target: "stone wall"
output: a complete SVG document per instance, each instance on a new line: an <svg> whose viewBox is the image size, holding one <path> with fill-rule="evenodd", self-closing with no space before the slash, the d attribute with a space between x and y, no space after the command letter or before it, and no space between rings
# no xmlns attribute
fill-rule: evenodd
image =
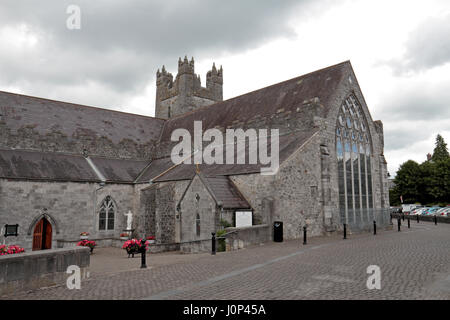
<svg viewBox="0 0 450 320"><path fill-rule="evenodd" d="M249 227L237 228L227 228L225 229L228 234L226 236L226 245L227 251L241 249L249 246L263 243L271 240L271 226L264 224Z"/></svg>
<svg viewBox="0 0 450 320"><path fill-rule="evenodd" d="M77 265L80 269L81 280L88 278L88 270L90 263L90 253L89 248L83 247L77 247L69 249L55 249L0 256L0 296L3 295L65 283L70 275L66 273L69 265Z"/></svg>
<svg viewBox="0 0 450 320"><path fill-rule="evenodd" d="M97 239L118 237L122 230L126 228L126 218L124 214L133 209L133 185L108 184L103 187L95 183L28 181L10 180L0 179L0 226L2 227L6 224L19 224L19 237L6 237L6 243L20 245L31 251L35 224L44 216L52 225L52 248L56 248L60 239L60 244L66 241L74 241L79 240L79 234L85 231L90 233L90 238ZM114 230L108 231L98 231L98 211L102 201L108 194L112 197L116 205L117 210L115 218Z"/></svg>
<svg viewBox="0 0 450 320"><path fill-rule="evenodd" d="M181 219L181 242L198 241L200 240L211 239L211 233L217 231L219 227L219 215L216 208L216 204L214 200L199 177L195 176L186 193L180 205ZM200 220L200 233L198 236L196 230L196 219L198 213ZM197 195L199 196L197 200Z"/></svg>
<svg viewBox="0 0 450 320"><path fill-rule="evenodd" d="M274 221L284 221L284 239L298 239L301 235L300 227L307 224L311 235L320 235L323 231L323 212L320 200L320 190L321 174L319 150L319 137L316 135L281 165L277 174L272 176L265 176L258 174L230 176L232 180L254 209L254 224L265 224L272 225Z"/></svg>
<svg viewBox="0 0 450 320"><path fill-rule="evenodd" d="M158 244L165 244L176 243L180 241L180 218L176 210L176 206L190 181L178 181L176 182L170 182L156 183L151 185L143 184L135 186L135 195L140 206L137 210L139 214L137 220L141 222L137 228L139 236L147 236L151 235L155 236Z"/></svg>

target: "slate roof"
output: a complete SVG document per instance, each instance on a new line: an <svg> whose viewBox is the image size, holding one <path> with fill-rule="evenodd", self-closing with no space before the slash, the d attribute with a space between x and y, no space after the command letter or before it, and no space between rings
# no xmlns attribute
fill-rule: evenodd
<svg viewBox="0 0 450 320"><path fill-rule="evenodd" d="M199 108L189 113L174 117L168 120L164 126L161 138L161 142L170 141L171 133L178 128L183 128L189 130L192 135L194 121L203 121L203 130L216 127L224 127L231 126L236 119L245 124L257 118L265 118L277 113L278 110L283 109L285 113L289 111L295 112L297 108L302 106L303 102L317 97L325 108L324 112L327 113L332 104L331 100L345 73L346 68L351 68L350 61L341 63L264 88L230 99L207 106Z"/></svg>
<svg viewBox="0 0 450 320"><path fill-rule="evenodd" d="M60 154L18 150L0 150L0 178L28 179L31 180L77 181L96 182L100 182L100 180L83 156Z"/></svg>
<svg viewBox="0 0 450 320"><path fill-rule="evenodd" d="M58 153L47 153L38 151L16 150L0 150L0 178L15 179L45 180L64 181L91 182L101 182L100 176L98 176L85 157L78 155L73 155ZM112 159L96 157L91 157L92 162L96 168L105 178L105 182L124 183L133 183L148 165L150 161L138 161L122 159Z"/></svg>
<svg viewBox="0 0 450 320"><path fill-rule="evenodd" d="M216 177L204 177L202 180L216 201L216 203L221 203L224 209L247 209L251 208L250 204L247 201L239 191L234 184L228 177L222 176L218 176Z"/></svg>
<svg viewBox="0 0 450 320"><path fill-rule="evenodd" d="M90 158L96 167L105 178L107 182L124 182L131 183L135 181L138 177L141 172L149 165L150 161L143 161L120 159L112 159L97 157L90 157Z"/></svg>
<svg viewBox="0 0 450 320"><path fill-rule="evenodd" d="M156 182L180 180L189 180L194 177L196 170L196 164L183 164L175 165L170 158L164 158L153 161L136 182L141 183L149 182L152 178ZM207 177L216 176L221 176L256 173L260 173L261 167L268 167L268 165L259 163L257 164L214 164L210 165L204 164L199 165L200 172ZM306 132L302 131L294 132L279 137L279 145L280 165L295 151L310 139L319 129L316 128ZM249 155L249 146L247 143L246 155Z"/></svg>
<svg viewBox="0 0 450 320"><path fill-rule="evenodd" d="M6 122L6 126L14 133L21 128L27 126L31 126L39 133L44 135L52 131L59 131L69 138L76 139L77 134L86 134L100 137L104 136L110 139L113 143L117 143L126 138L130 139L139 144L144 144L151 140L158 140L165 120L156 118L75 104L22 95L0 91L0 113L2 114L1 121Z"/></svg>

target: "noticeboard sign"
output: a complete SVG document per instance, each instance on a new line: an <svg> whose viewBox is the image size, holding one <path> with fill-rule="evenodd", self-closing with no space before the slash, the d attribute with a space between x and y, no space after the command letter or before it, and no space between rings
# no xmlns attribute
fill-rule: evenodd
<svg viewBox="0 0 450 320"><path fill-rule="evenodd" d="M235 227L245 227L252 226L252 211L236 211L235 214Z"/></svg>
<svg viewBox="0 0 450 320"><path fill-rule="evenodd" d="M5 230L4 237L13 236L18 236L18 224L12 225L5 224Z"/></svg>

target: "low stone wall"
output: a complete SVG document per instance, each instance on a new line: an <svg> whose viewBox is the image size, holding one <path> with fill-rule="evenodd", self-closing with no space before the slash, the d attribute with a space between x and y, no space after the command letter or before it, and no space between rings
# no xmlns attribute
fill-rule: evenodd
<svg viewBox="0 0 450 320"><path fill-rule="evenodd" d="M125 240L121 240L117 238L102 238L98 239L92 238L87 239L96 242L96 247L109 247L113 246L114 247L116 242L120 241L123 244ZM60 248L71 248L76 247L78 242L82 240L80 239L76 239L78 240L57 240L57 247Z"/></svg>
<svg viewBox="0 0 450 320"><path fill-rule="evenodd" d="M211 252L212 248L212 243L211 239L204 239L206 240L201 240L185 242L180 243L180 251L183 253L194 253L207 252ZM216 247L217 249L217 244Z"/></svg>
<svg viewBox="0 0 450 320"><path fill-rule="evenodd" d="M238 228L232 227L224 229L227 231L226 240L226 251L241 249L250 245L260 244L266 242L270 241L272 231L269 225L264 224L262 225L258 225L247 227Z"/></svg>
<svg viewBox="0 0 450 320"><path fill-rule="evenodd" d="M180 249L180 245L178 243L166 244L161 244L153 243L155 244L150 244L148 247L148 252L151 253L155 253L173 251L177 251ZM124 244L125 240L117 239L113 239L110 245L110 246L118 248L122 248L123 244Z"/></svg>
<svg viewBox="0 0 450 320"><path fill-rule="evenodd" d="M88 278L88 270L90 263L90 250L86 247L76 247L72 248L54 249L38 251L33 251L17 254L0 256L0 295L5 295L17 292L40 288L65 283L70 275L66 273L68 266L73 265L80 267L81 275L81 280Z"/></svg>

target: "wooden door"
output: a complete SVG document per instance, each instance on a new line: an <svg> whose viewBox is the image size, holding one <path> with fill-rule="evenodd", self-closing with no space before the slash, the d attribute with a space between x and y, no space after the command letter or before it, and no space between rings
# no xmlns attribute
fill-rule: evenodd
<svg viewBox="0 0 450 320"><path fill-rule="evenodd" d="M43 218L36 224L33 235L33 242L32 251L36 250L51 249L52 245L52 227L50 223L47 219Z"/></svg>
<svg viewBox="0 0 450 320"><path fill-rule="evenodd" d="M47 220L45 220L45 235L43 245L44 246L43 249L51 249L52 245L52 227L49 221Z"/></svg>
<svg viewBox="0 0 450 320"><path fill-rule="evenodd" d="M43 229L44 222L44 218L37 223L34 229L33 237L33 241L32 250L41 250L42 248Z"/></svg>

